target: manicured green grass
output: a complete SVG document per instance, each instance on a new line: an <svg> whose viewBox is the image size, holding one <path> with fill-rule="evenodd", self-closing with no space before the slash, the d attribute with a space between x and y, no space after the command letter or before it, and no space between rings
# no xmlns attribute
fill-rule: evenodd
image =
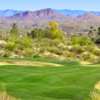
<svg viewBox="0 0 100 100"><path fill-rule="evenodd" d="M90 100L90 93L93 89L94 88L94 84L100 80L100 69L99 65L96 67L84 66L84 67L74 62L67 62L63 61L59 62L57 60L43 59L36 58L34 59L30 59L35 61L37 61L36 60L49 62L58 63L62 64L64 66L58 67L50 67L46 66L42 67L37 67L26 66L28 67L22 66L0 66L0 91L5 90L9 93L7 94L17 97L22 99L20 100Z"/></svg>

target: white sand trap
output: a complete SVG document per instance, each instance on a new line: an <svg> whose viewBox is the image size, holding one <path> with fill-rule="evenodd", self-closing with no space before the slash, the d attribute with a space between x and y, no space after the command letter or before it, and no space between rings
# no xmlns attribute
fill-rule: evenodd
<svg viewBox="0 0 100 100"><path fill-rule="evenodd" d="M16 65L29 66L36 66L41 67L45 66L56 67L61 67L63 65L59 64L51 63L46 62L34 61L8 61L10 62L2 61L4 62L0 62L0 65Z"/></svg>
<svg viewBox="0 0 100 100"><path fill-rule="evenodd" d="M100 100L100 81L96 83L94 87L94 91L91 93L91 96L92 100Z"/></svg>

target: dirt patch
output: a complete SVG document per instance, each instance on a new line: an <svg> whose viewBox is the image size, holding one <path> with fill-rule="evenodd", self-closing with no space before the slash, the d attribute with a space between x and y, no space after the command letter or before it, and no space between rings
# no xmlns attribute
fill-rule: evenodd
<svg viewBox="0 0 100 100"><path fill-rule="evenodd" d="M51 66L55 67L59 67L63 65L59 64L58 64L46 62L34 61L8 61L10 62L2 61L4 62L0 62L0 65L16 65L29 66L36 66L41 67L46 66L50 66L53 67Z"/></svg>

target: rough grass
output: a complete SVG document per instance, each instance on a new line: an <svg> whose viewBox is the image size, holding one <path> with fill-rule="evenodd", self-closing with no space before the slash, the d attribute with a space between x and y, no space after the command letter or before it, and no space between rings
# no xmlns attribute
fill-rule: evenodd
<svg viewBox="0 0 100 100"><path fill-rule="evenodd" d="M1 65L0 68L0 91L4 87L9 95L10 95L17 98L21 98L21 100L91 100L91 96L90 94L91 92L94 88L95 83L97 83L100 79L100 67L84 67L77 63L78 62L68 61L62 61L51 59L39 58L35 58L33 59L28 59L26 60L33 61L46 62L58 64L62 64L64 66L60 67L48 67L48 65L43 66L45 67L40 67L35 66L33 67L29 66L5 65ZM6 59L1 59L1 61L3 61ZM9 61L9 60L10 59L7 60L6 61ZM4 86L2 85L3 83L4 85Z"/></svg>
<svg viewBox="0 0 100 100"><path fill-rule="evenodd" d="M94 87L94 89L91 93L91 99L94 100L100 100L100 81L96 83Z"/></svg>
<svg viewBox="0 0 100 100"><path fill-rule="evenodd" d="M18 99L12 96L8 95L6 91L2 92L0 92L0 100L21 100L19 99Z"/></svg>

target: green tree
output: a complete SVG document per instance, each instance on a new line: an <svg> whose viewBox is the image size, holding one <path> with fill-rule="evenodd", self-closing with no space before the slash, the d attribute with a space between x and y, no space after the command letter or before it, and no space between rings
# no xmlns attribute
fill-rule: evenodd
<svg viewBox="0 0 100 100"><path fill-rule="evenodd" d="M10 34L13 35L17 36L18 34L18 28L16 23L13 23L12 27L10 31Z"/></svg>
<svg viewBox="0 0 100 100"><path fill-rule="evenodd" d="M19 38L18 33L18 29L16 24L14 23L12 26L11 31L10 29L10 34L7 39L7 44L6 49L12 51L16 49L17 47L18 40Z"/></svg>
<svg viewBox="0 0 100 100"><path fill-rule="evenodd" d="M92 25L89 30L88 36L92 39L91 40L95 41L95 39L97 31Z"/></svg>
<svg viewBox="0 0 100 100"><path fill-rule="evenodd" d="M34 29L30 32L30 36L34 39L35 38L40 39L45 37L45 35L46 31L42 29L34 28L36 29Z"/></svg>
<svg viewBox="0 0 100 100"><path fill-rule="evenodd" d="M97 34L95 38L95 43L99 45L100 45L100 27L98 27L97 32Z"/></svg>
<svg viewBox="0 0 100 100"><path fill-rule="evenodd" d="M62 40L64 37L64 33L61 29L60 31L59 24L59 23L55 21L51 21L50 23L49 21L49 34L50 38L55 39L57 39Z"/></svg>
<svg viewBox="0 0 100 100"><path fill-rule="evenodd" d="M98 30L97 35L100 35L100 27L98 27Z"/></svg>

